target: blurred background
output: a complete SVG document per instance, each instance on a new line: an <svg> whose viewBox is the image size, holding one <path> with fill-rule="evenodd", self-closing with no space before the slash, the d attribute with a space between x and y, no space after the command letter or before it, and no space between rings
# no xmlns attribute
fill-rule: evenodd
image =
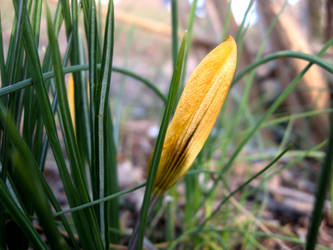
<svg viewBox="0 0 333 250"><path fill-rule="evenodd" d="M247 230L254 226L257 230L268 234L279 233L296 237L304 241L314 198L315 187L324 150L325 140L328 136L330 105L333 77L315 65L306 74L296 88L243 149L226 177L231 191L249 177L264 167L288 144L292 144L292 148L265 178L256 180L228 203L225 207L233 221L229 222ZM239 59L237 73L256 60L279 50L293 50L315 55L333 34L333 0L294 0L290 1L274 0L232 0L198 0L193 29L193 39L190 47L185 80L206 54L217 45L228 35L238 38ZM115 34L114 65L133 71L150 80L166 95L173 70L171 44L170 0L116 0L115 5ZM139 82L118 73L112 73L110 98L115 125L116 143L118 147L118 169L120 190L145 182L145 169L157 135L164 104L152 91ZM249 130L301 70L307 65L306 61L288 58L271 61L260 66L240 80L231 90L221 121L222 125L216 138L217 146L212 149L210 161L194 166L198 169L216 170L221 168ZM183 198L185 185L182 180L172 194L168 194L160 206L162 212L154 217L155 226L162 232L168 219L167 208L170 201L177 200L176 234L180 232L187 200ZM137 218L143 195L143 189L121 198L121 221L123 230L129 232ZM330 203L327 199L324 219L320 229L319 244L333 249L333 222ZM10 0L2 0L0 5L5 51L8 47L13 19L14 11ZM47 165L46 173L63 207L67 206L54 161L50 155ZM186 29L192 1L180 0L178 4L179 41ZM291 243L285 243L274 237L257 239L261 247L268 249L302 249ZM204 174L197 174L201 191L210 186L215 176ZM40 56L46 51L43 43L47 44L46 25L41 25L45 30L41 32ZM105 15L107 3L103 0L98 2L98 11L101 16ZM333 64L333 51L331 47L322 58ZM213 221L218 225L225 225L227 220L222 213ZM63 27L59 37L59 44L64 40L63 53L66 47ZM242 242L234 243L235 249L245 249ZM54 8L57 1L48 1ZM244 32L238 34L240 26ZM82 26L81 35L85 34Z"/></svg>

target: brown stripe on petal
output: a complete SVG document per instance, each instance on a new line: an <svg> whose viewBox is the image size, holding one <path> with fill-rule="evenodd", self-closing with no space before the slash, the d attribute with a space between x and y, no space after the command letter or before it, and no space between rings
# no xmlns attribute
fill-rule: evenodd
<svg viewBox="0 0 333 250"><path fill-rule="evenodd" d="M167 187L173 185L172 180L170 181L171 177L173 172L176 172L175 177L177 174L177 169L178 171L180 166L181 168L181 163L182 163L186 155L186 151L188 150L188 146L195 133L196 129L197 131L198 125L192 132L188 138L187 139L184 146L181 148L181 152L177 152L177 157L173 159L172 158L172 163L171 163L169 168L167 168L167 171L165 175L163 175L159 181L161 184L162 185L156 184L161 188L159 189L165 190L169 188Z"/></svg>

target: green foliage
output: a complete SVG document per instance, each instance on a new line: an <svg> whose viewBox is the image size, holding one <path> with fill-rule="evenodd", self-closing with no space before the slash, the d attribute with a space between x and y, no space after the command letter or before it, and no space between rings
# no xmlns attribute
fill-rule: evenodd
<svg viewBox="0 0 333 250"><path fill-rule="evenodd" d="M172 31L170 55L173 63L173 72L167 94L163 93L152 80L130 70L113 65L115 32L114 3L110 1L103 21L94 0L58 1L56 9L52 15L47 0L12 0L15 14L7 51L5 51L3 24L0 15L0 78L0 250L16 243L8 234L14 235L15 241L22 241L22 249L32 248L37 249L108 249L110 244L122 244L125 234L121 231L119 198L145 186L145 194L135 235L131 242L135 249L142 249L146 228L151 227L148 214L152 203L156 197L152 197L152 188L162 149L166 131L180 91L184 86L195 21L196 1L192 3L187 26L187 31L178 49L178 8L176 0L172 0L171 17ZM262 57L263 49L280 13L271 24L260 47L255 61L238 71L233 81L233 86L241 85L245 78L245 86L239 97L229 96L228 107L224 107L214 130L194 165L185 178L184 192L179 192L175 186L168 194L171 198L166 207L167 222L164 240L168 240L168 249L175 249L180 243L187 247L204 247L229 249L237 244L234 235L243 235L241 242L252 248L262 248L260 238L267 237L305 246L309 249L315 248L323 207L329 185L331 185L331 199L333 200L332 168L333 128L331 119L330 136L320 144L299 150L293 150L293 146L287 146L292 137L294 121L326 113L332 115L332 109L307 111L294 114L277 114L278 108L295 89L311 66L315 64L333 75L333 65L321 57L333 43L330 39L316 56L294 51L279 51ZM246 222L236 223L237 212L229 200L242 190L240 203L244 205L250 192L244 188L256 179L263 190L267 192L267 181L285 169L290 168L303 161L307 156L322 161L322 167L311 224L306 243L293 235L263 232L248 218ZM154 148L150 169L146 183L126 190L119 191L117 167L118 129L112 115L110 92L112 71L136 80L152 91L164 106L159 133ZM254 85L255 69L279 58L297 58L310 62L267 109L261 102L260 111L252 111L250 93ZM44 177L47 153L54 158L69 206L68 210L62 210L57 198ZM233 191L230 187L233 167L238 162L244 162L248 165L258 160L266 160L266 166L256 173L247 168L246 181ZM275 152L268 153L260 149L267 145L262 135L263 130L276 128L288 121L288 128L282 129L283 137ZM246 21L254 1L251 1L236 36L240 53L248 28ZM66 88L66 74L72 74L74 79L74 100L69 100ZM46 21L48 43L42 56L39 52L41 47L40 42L44 17ZM67 50L62 55L58 38L63 25L67 40L60 43ZM230 6L223 27L222 38L227 37L230 20ZM259 154L242 154L245 148L258 144ZM254 216L260 217L263 207L257 205L249 212ZM76 112L74 117L70 117L69 102L74 102ZM278 162L283 156L290 161L282 167L278 167ZM184 210L178 204L185 199ZM9 229L11 223L16 226ZM327 144L326 152L322 149Z"/></svg>

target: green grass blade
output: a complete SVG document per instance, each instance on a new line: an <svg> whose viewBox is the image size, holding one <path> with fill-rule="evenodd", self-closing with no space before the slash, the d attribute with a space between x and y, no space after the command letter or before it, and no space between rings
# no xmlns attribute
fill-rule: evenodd
<svg viewBox="0 0 333 250"><path fill-rule="evenodd" d="M17 80L16 75L18 74L19 68L22 64L22 51L23 53L22 44L22 30L24 29L22 26L24 5L24 1L19 1L21 2L13 1L16 11L16 22L14 22L13 32L10 43L9 49L7 59L7 64L6 71L8 75L8 81L4 83L3 81L3 86L5 86L12 83L13 81Z"/></svg>
<svg viewBox="0 0 333 250"><path fill-rule="evenodd" d="M83 1L84 10L88 11L85 16L89 18L89 30L90 31L86 32L88 40L88 49L89 69L90 105L90 112L91 146L91 157L90 170L93 199L99 199L97 164L96 152L96 147L95 126L95 93L95 89L98 81L97 60L96 56L97 52L97 35L96 10L95 1ZM91 4L88 10L88 3ZM87 7L85 7L85 3L87 3Z"/></svg>
<svg viewBox="0 0 333 250"><path fill-rule="evenodd" d="M32 36L32 31L30 26L29 21L25 15L23 43L25 48L26 54L32 69L32 78L35 83L35 89L39 97L38 100L43 109L41 109L41 113L43 117L44 124L49 138L51 147L53 151L54 156L60 171L66 189L70 191L71 183L68 173L66 165L62 155L62 152L57 134L57 130L51 109L47 93L45 87L37 51L34 45L34 40Z"/></svg>
<svg viewBox="0 0 333 250"><path fill-rule="evenodd" d="M222 34L221 39L221 41L223 41L227 38L229 26L230 24L232 9L231 11L232 0L230 0L228 6L228 10L226 15L224 19L223 26Z"/></svg>
<svg viewBox="0 0 333 250"><path fill-rule="evenodd" d="M106 196L118 193L119 191L118 183L117 160L117 149L115 145L115 140L113 132L113 126L111 112L111 110L108 106L106 121L106 151L107 149L106 158L107 167L105 169L105 192ZM110 228L120 230L120 215L118 199L117 197L109 201L104 204L105 208L105 213L106 229L106 242L109 242L117 244L120 242L119 235L110 230Z"/></svg>
<svg viewBox="0 0 333 250"><path fill-rule="evenodd" d="M262 127L269 127L282 123L286 122L291 119L295 120L298 119L305 118L322 114L328 114L333 112L333 109L326 109L322 110L316 110L304 112L299 113L281 117L274 119L268 121L263 124Z"/></svg>
<svg viewBox="0 0 333 250"><path fill-rule="evenodd" d="M53 29L50 12L46 2L46 15L49 39L55 76L55 82L59 104L60 117L63 125L63 133L66 149L68 153L72 175L76 186L80 191L81 200L88 202L89 198L87 183L82 172L82 161L77 143L76 143L73 126L69 110L65 85L64 74L62 70L62 64L58 45L54 30ZM87 212L87 217L85 222L79 222L81 223L89 223L89 227L85 228L82 226L78 226L81 231L81 239L90 244L84 246L85 248L92 247L100 250L102 247L98 231L97 222L90 208Z"/></svg>
<svg viewBox="0 0 333 250"><path fill-rule="evenodd" d="M66 33L67 39L72 30L72 24L70 8L69 1L65 0L61 0L61 6L62 14L64 21Z"/></svg>
<svg viewBox="0 0 333 250"><path fill-rule="evenodd" d="M80 72L73 73L74 85L74 102L75 110L81 112L75 112L76 133L77 143L79 147L81 154L86 160L90 159L90 155L88 158L88 134L90 134L89 127L89 123L85 122L88 120L89 122L88 104L87 87L84 83L82 78ZM72 65L78 65L80 62L80 50L79 27L79 16L78 1L72 1L72 9L71 7L72 15L71 34L72 40L72 44L71 57L70 55ZM82 173L85 173L84 166L82 164Z"/></svg>
<svg viewBox="0 0 333 250"><path fill-rule="evenodd" d="M120 138L119 133L120 129L121 117L123 106L123 98L126 85L126 79L125 77L121 77L121 78L118 82L118 89L113 99L114 99L113 115L114 119L113 118L114 124L114 135L116 147L119 143ZM133 44L135 31L136 26L131 25L130 30L126 40L126 46L123 53L123 67L126 68L128 64L128 57L131 50L131 48Z"/></svg>
<svg viewBox="0 0 333 250"><path fill-rule="evenodd" d="M35 37L37 47L39 43L40 28L41 22L42 4L42 0L38 0L34 2L34 4L32 16L32 27Z"/></svg>
<svg viewBox="0 0 333 250"><path fill-rule="evenodd" d="M239 186L226 197L222 200L214 210L209 217L208 217L200 224L199 229L202 229L209 220L213 218L212 217L216 215L216 214L225 203L238 192L242 190L243 189L254 180L264 173L270 168L273 166L290 150L291 146L289 146L284 150L272 161L265 167L246 181L244 183Z"/></svg>
<svg viewBox="0 0 333 250"><path fill-rule="evenodd" d="M1 12L0 15L0 74L2 82L6 82L7 81L6 78L7 78L5 68L4 50L4 46L2 34L2 23ZM3 84L0 85L3 87Z"/></svg>
<svg viewBox="0 0 333 250"><path fill-rule="evenodd" d="M48 34L50 45L54 70L55 74L55 82L59 104L61 118L63 125L64 130L63 133L67 151L72 171L73 179L76 180L76 185L81 188L81 192L87 194L87 188L83 182L82 178L83 174L82 175L80 167L82 164L82 160L80 156L77 144L75 139L73 126L69 110L65 85L64 75L62 70L62 66L60 53L55 34L52 25L50 13L46 3L47 22L48 30Z"/></svg>
<svg viewBox="0 0 333 250"><path fill-rule="evenodd" d="M141 250L143 242L144 235L147 219L148 209L150 205L153 186L154 179L156 174L162 151L162 149L166 132L173 108L174 108L177 96L177 92L183 68L183 63L185 51L185 44L187 41L186 32L185 34L177 57L177 61L175 69L171 80L169 92L166 106L164 112L159 132L154 149L154 154L153 154L150 168L147 179L146 189L142 206L139 219L139 229L138 238L137 242L130 243L129 249L136 249Z"/></svg>
<svg viewBox="0 0 333 250"><path fill-rule="evenodd" d="M188 18L187 29L186 27L187 33L187 42L185 50L185 55L182 78L181 81L180 91L182 91L185 85L186 74L187 64L189 54L192 42L193 26L194 26L195 14L197 7L197 0L193 0L191 7L190 13Z"/></svg>
<svg viewBox="0 0 333 250"><path fill-rule="evenodd" d="M254 0L251 0L249 3L243 18L241 24L238 29L235 40L236 40L237 44L238 43L241 35L243 31L245 24L246 21L249 13L254 3Z"/></svg>
<svg viewBox="0 0 333 250"><path fill-rule="evenodd" d="M172 32L172 55L173 67L175 67L176 66L178 49L178 5L177 0L172 0L171 3L171 14Z"/></svg>
<svg viewBox="0 0 333 250"><path fill-rule="evenodd" d="M10 41L7 57L7 62L6 66L7 78L2 80L2 87L3 86L7 86L11 84L17 80L21 79L22 75L20 74L22 69L23 48L22 47L22 33L24 1L15 1L13 2L16 12L16 18L13 23L13 28ZM12 113L16 123L18 123L17 119L18 115L18 103L20 96L21 98L22 93L13 93L12 95L3 99L5 107L9 107L10 112ZM5 134L2 140L1 145L1 159L3 168L2 175L5 176L8 168L8 154L5 153L9 150L7 135ZM5 83L3 80L7 80Z"/></svg>
<svg viewBox="0 0 333 250"><path fill-rule="evenodd" d="M318 56L306 54L301 52L291 51L286 50L288 51L280 51L276 52L257 60L246 67L239 73L236 75L233 81L233 85L240 81L244 76L260 65L262 65L270 61L281 58L296 58L308 61L317 65L321 67L331 73L333 73L333 65L322 59Z"/></svg>
<svg viewBox="0 0 333 250"><path fill-rule="evenodd" d="M113 55L114 37L114 10L113 1L109 1L104 37L103 55L101 69L100 81L97 82L94 95L95 95L95 117L94 121L95 137L95 151L97 164L95 166L98 170L98 197L101 198L106 195L105 189L108 184L105 174L106 170L109 166L107 160L107 141L105 140L106 136L107 115L109 102L109 92L111 79ZM109 244L104 240L108 239L107 234L109 226L107 221L105 221L105 217L110 217L105 213L110 213L111 211L105 211L105 206L101 205L99 208L100 224L100 228L103 242ZM108 207L109 203L105 205ZM116 179L116 176L112 177Z"/></svg>
<svg viewBox="0 0 333 250"><path fill-rule="evenodd" d="M41 184L42 184L46 195L56 212L60 212L61 211L61 207L55 196L55 195L48 184L43 175L41 171L37 172L40 176ZM80 249L80 248L76 239L75 239L73 231L66 217L62 215L59 216L59 217L64 227L68 234L68 236L75 250L76 249Z"/></svg>
<svg viewBox="0 0 333 250"><path fill-rule="evenodd" d="M234 138L234 135L238 128L242 118L245 113L245 117L248 118L249 123L249 127L252 127L254 124L253 118L248 109L249 104L248 104L250 92L254 83L255 71L252 71L245 84L241 100L235 116L232 122L229 131L226 133L229 135L226 139L223 144L222 151L224 152L222 158L225 158L226 148L229 144L231 139ZM256 60L260 59L263 52L268 38L276 24L277 21L280 15L283 13L286 2L285 3L279 12L274 18L264 36L256 55ZM244 40L245 33L249 25L247 27L242 33L238 41L241 48ZM256 134L259 142L259 148L262 140L260 134ZM249 3L247 11L252 7L253 1ZM244 17L243 21L245 22L248 12L247 12ZM240 56L241 52L238 53L238 59Z"/></svg>
<svg viewBox="0 0 333 250"><path fill-rule="evenodd" d="M63 22L62 7L61 1L58 1L58 2L54 16L53 26L57 36L59 35L60 29ZM43 72L48 71L50 70L52 65L51 58L50 46L47 46L47 47L43 61L43 62L42 66Z"/></svg>
<svg viewBox="0 0 333 250"><path fill-rule="evenodd" d="M26 15L24 15L25 19L23 33L24 31L23 42L29 63L31 67L31 72L32 78L35 84L35 89L38 96L39 96L38 101L40 106L44 108L41 109L41 114L46 131L54 157L58 167L68 200L71 206L80 203L81 195L81 190L77 192L74 188L66 166L61 148L53 115L45 86L37 51L35 45L34 38L29 21ZM90 244L93 244L94 241L86 240L95 234L85 231L90 230L90 226L86 219L92 218L88 210L83 213L79 212L73 216L76 225L78 225L77 229L80 235L86 236L80 238L85 248L89 249ZM91 249L97 249L94 244Z"/></svg>
<svg viewBox="0 0 333 250"><path fill-rule="evenodd" d="M89 84L88 79L87 72L83 71L80 71L81 79L82 83L81 92L81 99L82 105L80 109L82 110L83 121L82 121L85 132L83 134L86 145L84 148L87 155L88 164L92 163L91 162L91 135L90 120L89 103L88 94ZM80 65L84 65L86 63L84 47L82 40L80 38L79 43L79 61Z"/></svg>
<svg viewBox="0 0 333 250"><path fill-rule="evenodd" d="M311 220L307 235L306 244L306 250L310 250L315 249L316 242L320 224L321 224L323 213L324 204L326 199L326 195L329 189L330 184L333 171L333 116L331 112L330 118L331 116L330 123L330 131L329 140L324 161L322 163L320 176L317 185L316 192L316 196L315 194L316 199L312 213ZM331 99L331 104L333 108L333 106L332 97Z"/></svg>
<svg viewBox="0 0 333 250"><path fill-rule="evenodd" d="M61 237L56 227L55 220L50 219L50 214L52 217L51 209L48 203L46 196L39 178L37 166L33 156L21 137L20 138L19 132L16 128L11 116L5 113L5 109L1 104L0 109L0 120L12 142L15 148L15 152L11 154L13 163L15 170L13 173L15 177L15 183L23 196L31 202L39 218L39 220L45 232L52 249L67 249L65 242ZM31 194L35 194L32 197Z"/></svg>
<svg viewBox="0 0 333 250"><path fill-rule="evenodd" d="M209 227L204 229L200 232L205 233L213 232L226 233L237 233L242 235L251 234L258 237L266 237L278 239L299 244L303 246L305 245L305 242L297 238L278 234L271 234L263 232L257 231L242 230L225 228L227 229L222 229L211 227ZM168 249L174 249L176 245L180 243L182 241L187 237L193 235L191 234L196 234L196 230L193 230L188 232L180 237L169 246ZM321 246L322 245L317 245L318 249L329 250L329 248Z"/></svg>
<svg viewBox="0 0 333 250"><path fill-rule="evenodd" d="M34 249L47 249L46 245L43 241L38 233L34 228L31 222L27 216L22 211L18 206L11 196L7 189L6 185L2 179L0 179L0 196L1 202L0 207L10 215L12 220L19 226L24 233L27 238L28 238L31 245Z"/></svg>
<svg viewBox="0 0 333 250"><path fill-rule="evenodd" d="M69 213L73 213L73 212L77 211L105 202L110 200L115 199L124 195L135 191L142 188L146 185L144 182L143 184L121 191L118 192L111 195L109 195L100 199L96 200L80 205L76 207L73 207L69 209L54 213L54 216L57 216L55 217Z"/></svg>
<svg viewBox="0 0 333 250"><path fill-rule="evenodd" d="M112 71L120 73L130 77L136 80L137 80L145 85L155 93L164 103L166 102L166 98L164 95L152 82L136 73L119 67L113 66ZM11 93L30 86L32 85L32 78L27 78L27 79L17 82L16 83L6 87L1 88L0 91L0 97ZM74 72L79 71L88 70L89 65L73 65L75 66L71 66L63 68L63 70L65 74ZM44 80L48 80L54 77L54 72L47 72L43 74L43 78ZM96 66L100 67L100 64Z"/></svg>

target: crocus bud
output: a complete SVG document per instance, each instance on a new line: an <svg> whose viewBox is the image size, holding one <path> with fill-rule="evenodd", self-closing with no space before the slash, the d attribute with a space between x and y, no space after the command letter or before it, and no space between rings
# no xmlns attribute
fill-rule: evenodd
<svg viewBox="0 0 333 250"><path fill-rule="evenodd" d="M180 98L173 117L168 127L158 168L154 183L153 192L158 195L164 192L177 182L188 170L203 146L210 133L213 128L229 90L234 74L236 68L237 56L237 46L233 38L230 36L209 53L200 63L191 75Z"/></svg>

